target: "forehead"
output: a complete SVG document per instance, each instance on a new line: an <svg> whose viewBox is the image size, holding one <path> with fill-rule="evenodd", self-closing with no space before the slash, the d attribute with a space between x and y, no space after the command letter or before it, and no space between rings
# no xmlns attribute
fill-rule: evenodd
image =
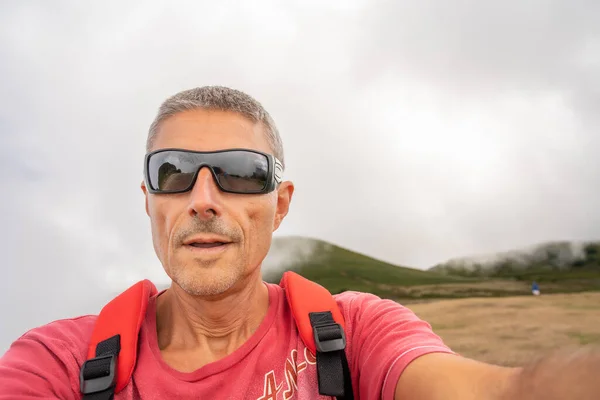
<svg viewBox="0 0 600 400"><path fill-rule="evenodd" d="M271 153L271 148L267 140L262 124L254 122L241 114L229 111L209 110L198 109L178 113L162 121L156 133L153 143L152 150L157 150L163 148L180 148L198 151L209 151L233 148L246 148Z"/></svg>

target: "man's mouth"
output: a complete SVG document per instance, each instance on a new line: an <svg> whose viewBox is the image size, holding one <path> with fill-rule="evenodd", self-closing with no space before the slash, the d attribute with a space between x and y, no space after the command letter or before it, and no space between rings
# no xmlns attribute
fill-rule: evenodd
<svg viewBox="0 0 600 400"><path fill-rule="evenodd" d="M184 241L184 245L189 248L204 249L212 249L216 250L220 248L223 248L232 243L228 238L221 237L199 236L196 237L191 237Z"/></svg>
<svg viewBox="0 0 600 400"><path fill-rule="evenodd" d="M190 246L198 248L211 248L225 245L228 243L220 242L194 242L189 244Z"/></svg>

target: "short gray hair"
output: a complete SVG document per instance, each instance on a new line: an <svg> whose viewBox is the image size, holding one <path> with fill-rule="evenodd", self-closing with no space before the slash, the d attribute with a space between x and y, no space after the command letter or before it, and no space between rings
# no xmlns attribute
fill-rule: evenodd
<svg viewBox="0 0 600 400"><path fill-rule="evenodd" d="M205 86L182 91L168 98L162 103L154 120L150 126L145 150L151 151L160 124L166 119L178 113L198 109L228 111L239 113L253 122L262 124L265 130L266 137L272 149L274 155L282 164L285 169L283 145L277 128L274 121L270 115L256 99L241 91L221 86Z"/></svg>

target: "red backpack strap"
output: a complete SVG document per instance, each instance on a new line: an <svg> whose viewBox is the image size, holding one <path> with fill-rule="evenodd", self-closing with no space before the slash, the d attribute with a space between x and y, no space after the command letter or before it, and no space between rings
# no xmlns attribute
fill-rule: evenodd
<svg viewBox="0 0 600 400"><path fill-rule="evenodd" d="M137 354L139 333L146 311L149 298L157 293L156 287L148 280L143 280L130 287L103 307L96 321L88 352L88 359L81 368L80 380L81 390L85 400L112 399L115 393L119 392L128 384L135 366Z"/></svg>
<svg viewBox="0 0 600 400"><path fill-rule="evenodd" d="M319 391L320 395L333 396L339 399L353 400L352 384L345 350L346 346L345 325L343 316L335 299L326 288L291 271L287 271L283 275L280 285L284 288L287 300L289 304L300 335L306 347L316 356Z"/></svg>

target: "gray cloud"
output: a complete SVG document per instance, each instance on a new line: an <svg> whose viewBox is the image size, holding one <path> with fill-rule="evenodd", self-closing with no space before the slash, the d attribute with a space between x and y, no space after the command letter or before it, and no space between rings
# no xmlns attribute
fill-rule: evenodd
<svg viewBox="0 0 600 400"><path fill-rule="evenodd" d="M166 278L154 254L140 186L146 130L160 101L174 92L194 86L219 83L244 90L258 98L273 113L284 138L288 178L297 184L291 212L278 233L322 238L398 264L426 267L452 257L511 249L549 240L586 240L600 237L600 214L597 207L600 183L599 123L600 79L600 6L595 2L487 2L463 1L296 3L251 2L183 3L176 7L157 2L3 2L0 12L0 177L3 184L0 247L4 262L0 302L8 314L0 334L0 350L24 330L55 318L97 311L106 299L135 280L147 277L161 285Z"/></svg>

